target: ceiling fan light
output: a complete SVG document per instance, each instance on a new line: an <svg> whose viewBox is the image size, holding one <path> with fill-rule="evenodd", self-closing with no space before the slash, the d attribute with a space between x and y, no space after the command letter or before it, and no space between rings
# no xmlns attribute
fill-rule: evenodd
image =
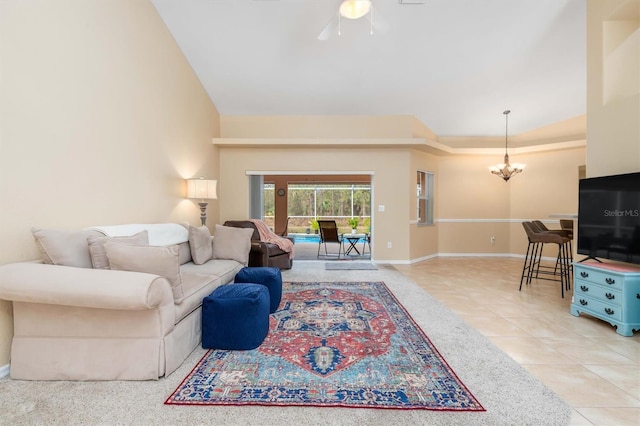
<svg viewBox="0 0 640 426"><path fill-rule="evenodd" d="M371 6L371 0L344 0L339 7L339 12L341 16L350 19L358 19L364 16L370 12Z"/></svg>

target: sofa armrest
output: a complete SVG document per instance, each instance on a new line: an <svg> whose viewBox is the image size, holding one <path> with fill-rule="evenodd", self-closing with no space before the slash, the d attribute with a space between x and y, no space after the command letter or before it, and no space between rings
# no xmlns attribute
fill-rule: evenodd
<svg viewBox="0 0 640 426"><path fill-rule="evenodd" d="M14 263L0 266L0 299L12 301L92 308L130 310L152 309L156 307L173 301L172 291L169 283L165 278L151 274L123 271L82 268L33 263Z"/></svg>
<svg viewBox="0 0 640 426"><path fill-rule="evenodd" d="M249 257L249 266L268 266L269 258L268 248L266 243L261 242L257 241L252 241L251 246Z"/></svg>

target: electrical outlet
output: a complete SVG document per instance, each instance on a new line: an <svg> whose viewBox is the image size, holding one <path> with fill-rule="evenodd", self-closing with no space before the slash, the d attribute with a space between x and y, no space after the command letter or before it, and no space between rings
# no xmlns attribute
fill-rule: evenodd
<svg viewBox="0 0 640 426"><path fill-rule="evenodd" d="M389 241L387 243L387 248L390 249L392 248L392 243L393 242Z"/></svg>
<svg viewBox="0 0 640 426"><path fill-rule="evenodd" d="M496 239L495 236L492 236L490 239L491 244L494 244Z"/></svg>

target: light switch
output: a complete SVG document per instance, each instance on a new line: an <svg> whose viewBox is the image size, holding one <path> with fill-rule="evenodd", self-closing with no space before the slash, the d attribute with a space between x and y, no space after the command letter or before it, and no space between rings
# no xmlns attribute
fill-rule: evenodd
<svg viewBox="0 0 640 426"><path fill-rule="evenodd" d="M385 206L383 205L378 205L378 211L380 212L384 212L385 210Z"/></svg>

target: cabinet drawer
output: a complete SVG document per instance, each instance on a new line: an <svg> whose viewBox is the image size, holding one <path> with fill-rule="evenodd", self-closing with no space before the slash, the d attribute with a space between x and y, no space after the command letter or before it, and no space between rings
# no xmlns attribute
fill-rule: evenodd
<svg viewBox="0 0 640 426"><path fill-rule="evenodd" d="M612 274L605 271L597 271L589 270L581 268L576 268L575 273L575 279L583 281L589 281L593 283L598 284L620 291L622 290L622 285L624 280L623 276Z"/></svg>
<svg viewBox="0 0 640 426"><path fill-rule="evenodd" d="M588 281L580 280L576 279L574 291L577 296L584 296L601 301L605 302L608 304L618 306L622 306L622 293L614 289L605 287Z"/></svg>
<svg viewBox="0 0 640 426"><path fill-rule="evenodd" d="M587 309L600 317L604 317L613 319L619 321L622 319L622 311L621 307L602 302L580 294L576 294L574 297L574 305Z"/></svg>

